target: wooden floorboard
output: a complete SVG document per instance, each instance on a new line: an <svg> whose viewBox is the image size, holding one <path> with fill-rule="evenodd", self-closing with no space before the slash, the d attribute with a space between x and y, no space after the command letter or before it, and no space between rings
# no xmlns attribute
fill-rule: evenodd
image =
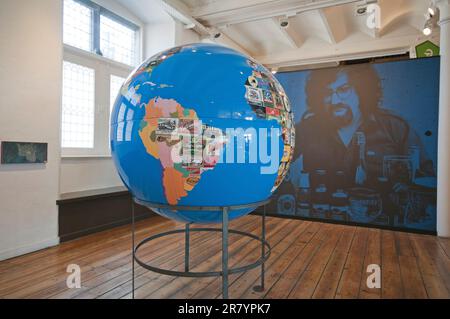
<svg viewBox="0 0 450 319"><path fill-rule="evenodd" d="M361 278L364 272L363 268L367 242L368 232L368 228L357 228L348 254L340 277L338 286L336 291L335 298L339 299L344 298L358 298L361 284Z"/></svg>
<svg viewBox="0 0 450 319"><path fill-rule="evenodd" d="M330 229L325 239L313 257L303 273L299 277L294 287L287 298L310 298L312 297L325 268L343 234L343 226L338 226Z"/></svg>
<svg viewBox="0 0 450 319"><path fill-rule="evenodd" d="M358 298L365 299L377 299L381 298L381 289L368 288L367 281L368 274L367 271L369 265L382 265L381 246L381 230L377 229L369 229L368 231L367 242L363 253L364 259L363 267L361 271L361 277L360 288ZM383 285L383 281L381 284Z"/></svg>
<svg viewBox="0 0 450 319"><path fill-rule="evenodd" d="M271 255L265 266L265 290L256 292L253 288L261 283L261 272L259 267L243 273L229 275L229 294L231 298L450 298L450 240L433 236L351 226L328 224L310 221L293 220L267 217L267 238L272 248ZM0 262L0 298L132 298L131 255L131 239L130 226L126 225L67 242L57 246ZM154 273L135 265L135 297L140 298L221 298L221 278L179 278ZM140 249L139 258L156 266L174 270L184 270L184 234L179 234L154 241ZM195 271L206 271L221 270L221 233L206 233L192 232L190 270ZM229 267L238 267L257 260L261 255L261 248L258 242L246 237L230 235L229 252ZM185 225L159 217L153 217L136 223L136 242L153 234L174 229L182 229ZM230 222L230 228L261 235L261 217L252 215ZM69 263L81 266L81 289L68 289L66 283L68 274L66 270ZM381 265L381 288L368 288L367 283L367 267L372 264Z"/></svg>

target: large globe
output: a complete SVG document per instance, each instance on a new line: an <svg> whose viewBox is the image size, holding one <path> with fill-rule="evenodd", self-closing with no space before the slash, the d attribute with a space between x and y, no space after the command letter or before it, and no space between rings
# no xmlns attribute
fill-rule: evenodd
<svg viewBox="0 0 450 319"><path fill-rule="evenodd" d="M289 168L292 157L295 134L289 101L283 89L272 73L251 58L227 47L211 44L191 44L173 48L153 56L140 65L125 81L116 99L111 118L111 145L112 155L120 177L137 202L147 206L159 214L183 222L208 223L220 222L223 218L220 211L155 208L155 203L176 206L223 206L253 204L267 199L282 181ZM232 210L228 213L230 220L247 214L257 207L253 206L244 209Z"/></svg>

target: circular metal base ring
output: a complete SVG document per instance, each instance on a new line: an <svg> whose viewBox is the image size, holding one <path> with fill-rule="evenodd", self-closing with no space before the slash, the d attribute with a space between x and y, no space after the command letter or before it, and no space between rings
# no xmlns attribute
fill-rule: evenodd
<svg viewBox="0 0 450 319"><path fill-rule="evenodd" d="M149 242L156 239L174 234L185 233L185 229L178 229L157 234L146 238L136 245L134 252L134 258L137 263L144 268L157 273L173 276L188 277L218 277L223 275L222 271L197 272L185 271L177 271L156 267L142 261L136 256L140 247ZM246 271L257 267L264 263L269 257L271 252L271 248L268 242L253 234L237 230L229 229L228 233L249 237L260 242L266 247L265 255L263 256L255 262L239 267L229 269L227 274L232 274ZM190 232L222 232L222 228L191 228Z"/></svg>

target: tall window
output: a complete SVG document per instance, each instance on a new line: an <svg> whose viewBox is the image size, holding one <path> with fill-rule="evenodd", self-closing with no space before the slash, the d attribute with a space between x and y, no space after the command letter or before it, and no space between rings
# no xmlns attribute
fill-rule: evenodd
<svg viewBox="0 0 450 319"><path fill-rule="evenodd" d="M100 16L100 49L103 55L108 58L130 65L134 65L135 57L136 40L135 31L105 16Z"/></svg>
<svg viewBox="0 0 450 319"><path fill-rule="evenodd" d="M114 75L111 75L110 80L110 112L111 112L114 105L115 100L123 83L124 83L126 79L123 77L118 76Z"/></svg>
<svg viewBox="0 0 450 319"><path fill-rule="evenodd" d="M139 27L118 15L100 6L89 0L64 0L64 18L63 35L64 43L71 46L103 56L118 62L133 66L137 65L138 37L138 33Z"/></svg>
<svg viewBox="0 0 450 319"><path fill-rule="evenodd" d="M80 65L64 61L63 64L63 89L62 112L62 147L73 148L94 148L94 113L95 109L94 102L94 70Z"/></svg>
<svg viewBox="0 0 450 319"><path fill-rule="evenodd" d="M88 51L92 51L93 38L92 31L92 20L93 14L92 9L72 0L66 0L64 3L64 14L63 19L64 23L63 30L63 40L66 44Z"/></svg>
<svg viewBox="0 0 450 319"><path fill-rule="evenodd" d="M140 56L139 51L139 29L136 25L120 16L98 5L92 0L64 0L63 28L64 50L63 76L62 127L61 143L63 156L106 156L110 155L109 142L109 134L110 114L115 100L122 84L139 60Z"/></svg>

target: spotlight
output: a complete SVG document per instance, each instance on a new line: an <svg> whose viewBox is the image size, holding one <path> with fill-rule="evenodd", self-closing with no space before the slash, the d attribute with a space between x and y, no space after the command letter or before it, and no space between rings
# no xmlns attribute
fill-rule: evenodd
<svg viewBox="0 0 450 319"><path fill-rule="evenodd" d="M431 28L427 27L424 27L423 32L423 33L425 36L429 36L432 32Z"/></svg>
<svg viewBox="0 0 450 319"><path fill-rule="evenodd" d="M364 15L367 11L367 7L360 7L359 9L358 7L356 11L358 15Z"/></svg>
<svg viewBox="0 0 450 319"><path fill-rule="evenodd" d="M432 32L433 23L432 23L431 19L428 19L425 23L423 30L423 34L426 36L429 36Z"/></svg>
<svg viewBox="0 0 450 319"><path fill-rule="evenodd" d="M287 17L282 17L284 18L280 18L279 23L280 21L280 26L283 28L287 28L289 26L289 22Z"/></svg>
<svg viewBox="0 0 450 319"><path fill-rule="evenodd" d="M277 69L273 68L271 71L272 74L276 74L277 73Z"/></svg>
<svg viewBox="0 0 450 319"><path fill-rule="evenodd" d="M435 7L434 6L430 6L428 9L428 12L430 16L434 16L436 11Z"/></svg>

